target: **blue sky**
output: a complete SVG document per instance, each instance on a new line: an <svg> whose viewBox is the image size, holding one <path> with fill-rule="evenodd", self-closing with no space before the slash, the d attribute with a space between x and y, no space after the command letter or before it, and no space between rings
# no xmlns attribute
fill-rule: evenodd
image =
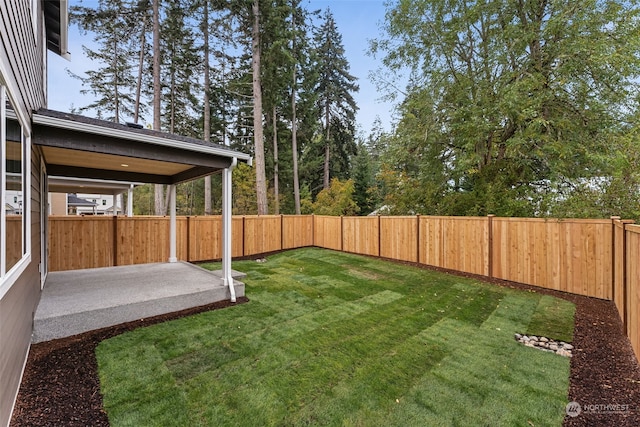
<svg viewBox="0 0 640 427"><path fill-rule="evenodd" d="M367 55L369 40L379 37L379 23L384 19L385 9L383 0L308 0L308 10L319 9L323 11L329 6L333 14L339 30L342 34L346 54L351 66L350 73L357 77L360 91L354 96L360 109L357 116L358 127L367 136L376 117L380 117L385 128L390 129L391 125L393 104L380 100L382 95L369 78L369 74L378 68L379 62ZM79 93L82 87L79 81L69 76L67 70L79 75L93 68L91 61L84 56L82 45L90 45L92 41L91 34L81 35L74 24L70 27L69 42L69 50L71 54L71 61L67 61L53 54L49 54L48 74L49 80L49 108L62 111L68 111L73 107L81 107L90 103L92 99ZM98 1L84 0L82 5L89 6ZM78 4L78 0L70 0L70 5Z"/></svg>

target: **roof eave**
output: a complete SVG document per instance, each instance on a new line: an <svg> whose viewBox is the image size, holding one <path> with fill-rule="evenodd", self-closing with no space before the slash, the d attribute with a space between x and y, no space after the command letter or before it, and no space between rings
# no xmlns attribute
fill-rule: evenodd
<svg viewBox="0 0 640 427"><path fill-rule="evenodd" d="M190 143L157 136L139 133L134 133L130 131L103 127L94 124L82 123L50 116L42 115L35 113L32 118L34 124L37 124L99 135L103 135L121 139L132 140L162 146L215 155L228 158L235 158L252 165L252 157L247 154L213 146L195 145Z"/></svg>

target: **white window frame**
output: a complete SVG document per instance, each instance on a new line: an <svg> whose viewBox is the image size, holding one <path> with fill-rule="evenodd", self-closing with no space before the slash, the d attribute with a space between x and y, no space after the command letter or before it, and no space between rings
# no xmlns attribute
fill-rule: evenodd
<svg viewBox="0 0 640 427"><path fill-rule="evenodd" d="M9 291L31 262L31 142L30 129L23 122L17 110L16 119L20 125L22 131L23 191L23 200L22 227L23 239L22 258L6 271L6 231L0 233L0 277L0 299ZM2 203L2 209L0 209L0 220L3 226L3 231L6 226L5 196L6 186L6 122L7 116L6 101L9 100L15 109L17 104L12 100L6 87L0 82L0 199Z"/></svg>

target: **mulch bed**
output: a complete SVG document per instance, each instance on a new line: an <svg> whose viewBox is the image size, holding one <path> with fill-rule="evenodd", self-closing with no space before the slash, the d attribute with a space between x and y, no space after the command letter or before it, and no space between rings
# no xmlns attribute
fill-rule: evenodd
<svg viewBox="0 0 640 427"><path fill-rule="evenodd" d="M489 280L501 286L553 295L574 302L576 306L573 359L571 359L569 400L580 403L582 412L576 417L566 416L563 425L568 427L587 426L640 426L640 369L613 302L563 293L499 280ZM13 416L10 426L108 426L109 422L102 405L95 354L95 349L100 341L133 329L206 311L227 307L232 304L227 301L98 330L67 338L32 345ZM239 303L247 302L248 298L239 298Z"/></svg>

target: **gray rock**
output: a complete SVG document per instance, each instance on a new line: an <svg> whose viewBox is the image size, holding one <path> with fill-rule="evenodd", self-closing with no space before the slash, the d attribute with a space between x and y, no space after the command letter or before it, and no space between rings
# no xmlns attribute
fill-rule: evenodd
<svg viewBox="0 0 640 427"><path fill-rule="evenodd" d="M538 337L534 336L530 336L530 338L529 336L530 340L538 341Z"/></svg>
<svg viewBox="0 0 640 427"><path fill-rule="evenodd" d="M515 335L515 339L518 340L520 340L523 336L521 334L517 333Z"/></svg>
<svg viewBox="0 0 640 427"><path fill-rule="evenodd" d="M548 342L549 340L549 339L545 337L541 337L540 336L539 341L544 342Z"/></svg>
<svg viewBox="0 0 640 427"><path fill-rule="evenodd" d="M564 349L569 350L573 350L574 348L574 346L570 344L566 343L563 346Z"/></svg>
<svg viewBox="0 0 640 427"><path fill-rule="evenodd" d="M552 351L557 351L559 347L558 346L557 344L553 343L549 345L549 349L554 350Z"/></svg>

